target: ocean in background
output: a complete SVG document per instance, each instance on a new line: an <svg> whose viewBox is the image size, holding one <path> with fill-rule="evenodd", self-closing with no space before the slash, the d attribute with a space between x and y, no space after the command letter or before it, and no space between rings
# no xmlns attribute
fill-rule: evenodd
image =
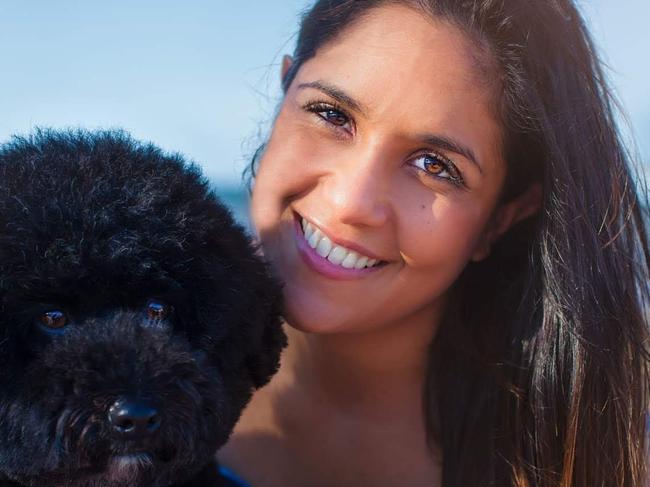
<svg viewBox="0 0 650 487"><path fill-rule="evenodd" d="M211 186L216 195L228 206L236 220L250 231L252 230L250 225L249 212L249 196L247 191L243 186L218 184L212 184Z"/></svg>

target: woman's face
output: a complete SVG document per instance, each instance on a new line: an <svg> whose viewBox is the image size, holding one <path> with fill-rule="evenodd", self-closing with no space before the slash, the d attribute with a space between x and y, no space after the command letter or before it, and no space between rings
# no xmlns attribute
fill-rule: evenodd
<svg viewBox="0 0 650 487"><path fill-rule="evenodd" d="M494 92L480 64L476 47L458 29L446 23L436 22L405 6L387 6L376 9L324 47L301 67L284 99L256 177L252 202L252 217L266 255L285 284L287 319L293 327L312 332L353 332L404 323L418 318L429 319L442 307L447 292L469 261L486 257L490 241L506 229L502 218L499 230L492 218L505 176L505 164L500 155L500 128L492 113Z"/></svg>

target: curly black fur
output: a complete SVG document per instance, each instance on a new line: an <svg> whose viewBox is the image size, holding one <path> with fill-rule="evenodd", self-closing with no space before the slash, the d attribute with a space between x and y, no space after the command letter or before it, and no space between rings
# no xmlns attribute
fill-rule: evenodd
<svg viewBox="0 0 650 487"><path fill-rule="evenodd" d="M254 389L263 386L275 371L285 339L280 327L280 290L243 231L209 190L197 167L152 146L138 143L122 132L40 131L28 138L16 138L0 147L0 486L182 486L219 484L213 454L226 440ZM117 437L108 420L109 407L124 396L155 405L162 419L156 434L133 438ZM173 313L164 319L150 319L145 310L150 298L173 307ZM66 314L67 324L59 330L44 326L40 317L54 309Z"/></svg>

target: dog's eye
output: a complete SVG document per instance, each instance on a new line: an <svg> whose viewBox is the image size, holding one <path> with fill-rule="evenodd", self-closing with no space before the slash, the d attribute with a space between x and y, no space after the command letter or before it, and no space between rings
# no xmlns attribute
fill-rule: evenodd
<svg viewBox="0 0 650 487"><path fill-rule="evenodd" d="M158 300L149 300L146 306L146 310L147 316L150 320L156 320L158 321L166 319L172 311L172 306Z"/></svg>
<svg viewBox="0 0 650 487"><path fill-rule="evenodd" d="M43 313L40 317L40 324L50 329L59 330L66 326L68 320L66 314L58 310L54 310Z"/></svg>

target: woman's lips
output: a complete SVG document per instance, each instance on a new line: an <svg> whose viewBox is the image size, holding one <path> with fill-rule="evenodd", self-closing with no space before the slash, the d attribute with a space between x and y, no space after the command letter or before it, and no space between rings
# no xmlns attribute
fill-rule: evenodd
<svg viewBox="0 0 650 487"><path fill-rule="evenodd" d="M384 265L380 265L368 268L354 269L345 268L339 265L334 264L317 253L308 243L305 239L301 225L299 216L294 213L294 230L298 252L303 260L309 268L322 275L328 278L336 280L349 280L362 278L381 269Z"/></svg>

